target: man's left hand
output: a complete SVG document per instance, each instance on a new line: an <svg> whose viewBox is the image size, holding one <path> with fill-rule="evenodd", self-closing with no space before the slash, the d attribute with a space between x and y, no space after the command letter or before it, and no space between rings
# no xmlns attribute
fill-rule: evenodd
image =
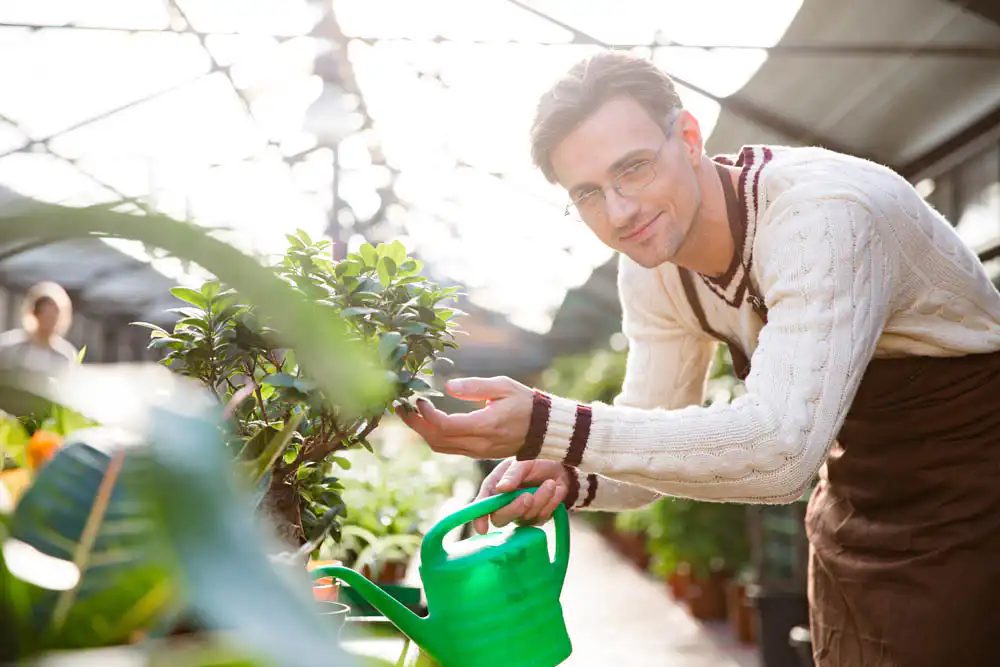
<svg viewBox="0 0 1000 667"><path fill-rule="evenodd" d="M403 421L424 439L433 450L440 453L464 455L471 458L488 459L502 459L515 455L524 443L530 423L534 393L532 389L507 377L465 378L448 381L446 391L454 397L465 400L486 402L485 407L469 413L448 414L438 409L425 399L418 400L418 413L399 414Z"/></svg>

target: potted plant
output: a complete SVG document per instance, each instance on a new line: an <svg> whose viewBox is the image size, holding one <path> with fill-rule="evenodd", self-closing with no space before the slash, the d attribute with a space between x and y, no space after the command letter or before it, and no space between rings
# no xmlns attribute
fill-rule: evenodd
<svg viewBox="0 0 1000 667"><path fill-rule="evenodd" d="M665 498L642 510L648 523L649 548L653 555L655 571L661 576L670 577L672 590L677 597L686 601L695 617L708 619L721 619L726 617L726 585L732 574L743 569L749 560L749 544L747 536L745 506L736 504L702 502L681 498Z"/></svg>
<svg viewBox="0 0 1000 667"><path fill-rule="evenodd" d="M442 288L421 276L422 263L408 256L399 241L374 247L367 244L337 263L329 259L330 241L312 241L303 231L288 236L289 248L271 269L296 293L341 323L344 338L376 346L392 389L375 402L332 401L287 343L287 323L263 316L236 291L212 280L197 290L176 287L171 293L189 305L178 309L181 316L171 331L147 323L137 323L151 329L150 347L163 351L162 363L178 373L198 379L229 407L235 426L230 446L233 457L245 464L250 484L261 487L263 509L276 521L281 537L294 546L321 540L328 530L337 538L345 508L340 478L344 464L343 452L355 446L370 447L368 440L389 408L411 409L417 395L433 393L427 379L444 350L454 347L455 319L461 312L449 307L457 288Z"/></svg>
<svg viewBox="0 0 1000 667"><path fill-rule="evenodd" d="M44 664L50 651L59 651L60 662L74 662L70 649L87 649L79 659L98 664L151 659L186 667L209 664L281 664L305 667L316 663L350 664L308 600L307 579L285 574L268 559L269 537L249 515L250 495L235 483L231 458L223 455L228 426L217 398L162 368L126 365L99 368L78 366L56 377L0 373L0 463L17 465L28 477L18 496L0 491L0 662ZM331 398L346 394L373 402L385 384L378 375L367 375L339 334L341 329L261 266L196 228L154 214L143 217L111 213L102 206L79 210L41 204L24 205L0 224L0 237L5 243L112 233L178 251L222 275L254 303L262 315L289 322L300 358L311 360L317 383ZM224 629L229 648L207 642L191 651L153 637L169 623L181 597L212 628ZM108 655L91 649L131 644Z"/></svg>

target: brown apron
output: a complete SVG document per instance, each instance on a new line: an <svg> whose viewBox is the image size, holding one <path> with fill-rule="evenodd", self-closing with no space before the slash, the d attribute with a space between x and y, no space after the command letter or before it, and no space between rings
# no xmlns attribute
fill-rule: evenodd
<svg viewBox="0 0 1000 667"><path fill-rule="evenodd" d="M807 507L806 526L810 549L808 596L814 657L820 667L1000 667L1000 352L949 358L914 357L871 360ZM737 374L744 379L749 371L749 360L738 345L715 332L707 323L690 272L679 269L687 297L704 331L729 345ZM727 174L723 180L732 217L737 198ZM766 324L762 301L747 277L747 287Z"/></svg>

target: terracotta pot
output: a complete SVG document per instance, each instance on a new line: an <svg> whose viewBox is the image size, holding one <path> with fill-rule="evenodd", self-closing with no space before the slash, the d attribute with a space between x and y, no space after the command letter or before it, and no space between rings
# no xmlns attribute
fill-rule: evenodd
<svg viewBox="0 0 1000 667"><path fill-rule="evenodd" d="M691 568L689 564L685 562L681 562L667 578L668 586L674 599L680 601L686 600L687 596L687 592L692 580Z"/></svg>
<svg viewBox="0 0 1000 667"><path fill-rule="evenodd" d="M339 597L340 582L332 577L325 577L313 581L312 588L314 599L318 601L329 602L337 602Z"/></svg>
<svg viewBox="0 0 1000 667"><path fill-rule="evenodd" d="M756 614L753 606L746 596L746 587L731 580L726 589L726 606L729 625L734 635L740 642L751 644L756 641Z"/></svg>
<svg viewBox="0 0 1000 667"><path fill-rule="evenodd" d="M687 588L686 599L691 615L701 620L726 620L726 594L725 589L726 579L721 575L713 574L706 578L694 578Z"/></svg>
<svg viewBox="0 0 1000 667"><path fill-rule="evenodd" d="M615 548L638 567L644 570L648 567L650 560L650 556L646 549L645 538L644 533L616 532L614 540Z"/></svg>
<svg viewBox="0 0 1000 667"><path fill-rule="evenodd" d="M340 582L332 577L324 577L319 579L313 580L312 586L313 596L317 601L332 602L337 602L339 597ZM307 562L307 571L311 572L319 567L330 566L341 566L343 561L337 560L311 560Z"/></svg>
<svg viewBox="0 0 1000 667"><path fill-rule="evenodd" d="M379 576L376 580L372 575L371 568L366 564L362 569L361 574L367 578L378 583L385 584L399 584L405 577L408 563L403 561L391 561L381 565Z"/></svg>

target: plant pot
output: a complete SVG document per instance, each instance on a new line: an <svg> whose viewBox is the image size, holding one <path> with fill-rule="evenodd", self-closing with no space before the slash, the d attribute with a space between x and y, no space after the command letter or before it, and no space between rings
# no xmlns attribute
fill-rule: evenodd
<svg viewBox="0 0 1000 667"><path fill-rule="evenodd" d="M312 581L312 591L315 600L322 601L337 602L339 597L340 582L332 577L324 577Z"/></svg>
<svg viewBox="0 0 1000 667"><path fill-rule="evenodd" d="M390 561L382 564L377 578L372 576L371 568L367 565L363 566L361 573L364 577L374 581L379 584L394 585L399 584L405 577L408 563L404 561Z"/></svg>
<svg viewBox="0 0 1000 667"><path fill-rule="evenodd" d="M650 560L650 555L646 548L646 537L644 533L638 532L625 532L617 531L614 536L614 543L616 550L641 569L644 570L648 568Z"/></svg>
<svg viewBox="0 0 1000 667"><path fill-rule="evenodd" d="M691 568L689 564L685 562L680 562L671 574L667 578L668 587L674 599L680 601L686 600L687 592L692 580Z"/></svg>
<svg viewBox="0 0 1000 667"><path fill-rule="evenodd" d="M319 601L320 613L330 624L334 632L339 636L345 624L351 609L348 605L339 602L331 601Z"/></svg>
<svg viewBox="0 0 1000 667"><path fill-rule="evenodd" d="M746 586L731 580L726 589L726 605L729 624L734 636L742 643L755 643L755 633L756 615L753 606L746 596Z"/></svg>
<svg viewBox="0 0 1000 667"><path fill-rule="evenodd" d="M805 591L795 588L777 585L763 586L748 586L746 594L755 606L757 619L756 641L760 650L762 664L772 667L800 667L799 657L789 641L791 629L798 625L809 626L808 600Z"/></svg>
<svg viewBox="0 0 1000 667"><path fill-rule="evenodd" d="M685 598L690 612L694 617L700 620L726 620L726 595L725 588L727 579L722 574L714 573L705 578L694 578L687 587Z"/></svg>
<svg viewBox="0 0 1000 667"><path fill-rule="evenodd" d="M798 657L800 667L814 667L810 629L805 626L794 626L789 634L789 642Z"/></svg>

